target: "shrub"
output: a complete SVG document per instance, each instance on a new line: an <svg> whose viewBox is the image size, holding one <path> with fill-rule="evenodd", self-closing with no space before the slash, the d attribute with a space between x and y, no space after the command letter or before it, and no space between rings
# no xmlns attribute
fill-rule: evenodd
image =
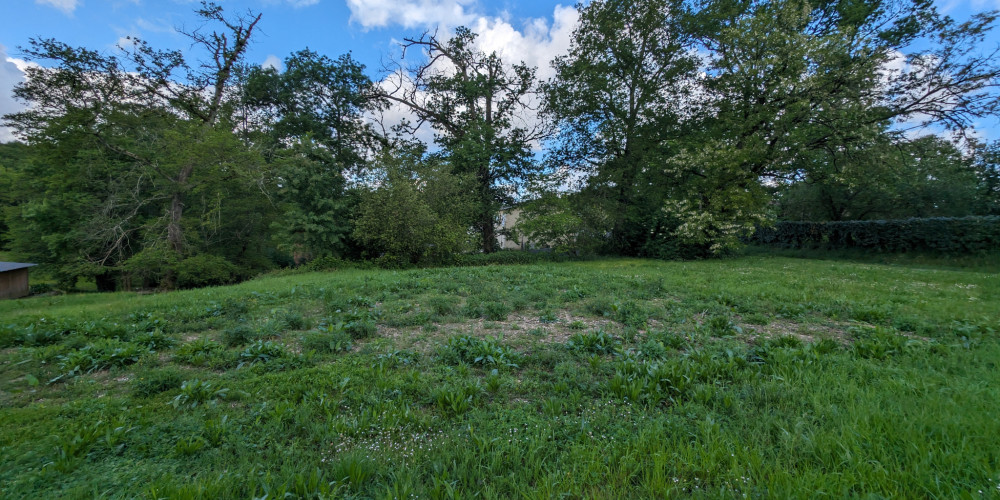
<svg viewBox="0 0 1000 500"><path fill-rule="evenodd" d="M860 249L887 252L931 251L947 254L963 254L991 252L1000 249L1000 216L964 217L917 218L893 220L821 222L778 222L772 227L759 227L750 241L758 244L788 248Z"/></svg>
<svg viewBox="0 0 1000 500"><path fill-rule="evenodd" d="M181 288L191 288L229 284L237 281L241 273L240 269L222 257L209 254L199 254L180 261L176 266L177 280L177 286Z"/></svg>

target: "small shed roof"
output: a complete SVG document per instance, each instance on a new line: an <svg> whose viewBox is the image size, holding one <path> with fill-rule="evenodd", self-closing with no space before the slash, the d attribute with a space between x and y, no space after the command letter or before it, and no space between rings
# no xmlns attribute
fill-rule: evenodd
<svg viewBox="0 0 1000 500"><path fill-rule="evenodd" d="M6 262L0 262L0 272L5 272L36 266L36 264L28 263Z"/></svg>

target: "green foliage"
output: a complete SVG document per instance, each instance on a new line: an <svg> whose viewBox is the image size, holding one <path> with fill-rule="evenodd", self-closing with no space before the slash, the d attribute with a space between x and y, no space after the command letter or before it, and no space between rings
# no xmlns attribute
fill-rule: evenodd
<svg viewBox="0 0 1000 500"><path fill-rule="evenodd" d="M1000 353L996 279L985 269L778 258L760 255L699 262L620 260L398 271L343 269L328 273L278 274L232 286L154 294L77 294L0 302L3 330L20 342L33 335L45 341L0 349L0 391L5 409L0 424L0 481L7 497L90 496L114 483L120 496L243 498L277 495L378 497L387 493L433 495L516 497L528 491L540 496L685 497L797 496L820 488L836 496L947 497L969 485L986 490L995 472L1000 386L994 364ZM306 321L334 325L376 313L376 306L392 319L398 314L427 313L425 328L390 328L379 338L358 341L351 351L327 352L298 339L322 332L285 330L285 311L300 312ZM45 384L60 373L58 357L95 345L156 344L171 337L186 340L133 363ZM454 307L464 300L527 304L523 313L500 323L436 315L429 303L442 296ZM243 348L227 352L222 334L242 319L265 328L284 349L253 349L270 358L236 367ZM562 321L531 331L542 314L574 319L591 304L605 313L602 335L590 328L572 332ZM739 336L714 336L706 325L745 321L749 310L771 321ZM643 333L618 321L614 307L630 304L652 327ZM339 327L321 335L351 338ZM263 471L261 457L281 457ZM856 322L856 316L879 321L875 327ZM503 328L503 340L482 337ZM906 468L883 467L904 459Z"/></svg>
<svg viewBox="0 0 1000 500"><path fill-rule="evenodd" d="M184 373L173 367L157 369L141 372L135 376L132 382L132 393L139 397L150 397L160 393L180 388L184 382Z"/></svg>
<svg viewBox="0 0 1000 500"><path fill-rule="evenodd" d="M383 268L396 268L395 259L411 264L422 260L439 261L466 249L468 242L469 199L464 186L467 182L467 178L450 173L448 165L419 159L419 151L385 152L380 156L379 165L385 173L377 189L362 193L355 220L354 236L374 253L384 253L377 265Z"/></svg>
<svg viewBox="0 0 1000 500"><path fill-rule="evenodd" d="M222 257L208 254L199 254L182 260L177 263L177 267L172 271L176 273L177 286L183 288L195 288L207 286L215 286L229 284L235 282L241 274L239 268Z"/></svg>
<svg viewBox="0 0 1000 500"><path fill-rule="evenodd" d="M178 361L193 366L219 366L217 365L228 363L229 361L223 346L218 343L205 338L193 340L178 347L174 354L174 358Z"/></svg>
<svg viewBox="0 0 1000 500"><path fill-rule="evenodd" d="M458 362L489 367L517 367L521 356L509 346L502 344L499 339L493 338L482 339L468 335L460 335L449 338L442 352L443 359L449 360L454 363Z"/></svg>
<svg viewBox="0 0 1000 500"><path fill-rule="evenodd" d="M258 340L250 345L238 354L240 367L246 364L268 363L279 360L283 360L292 356L283 344L271 341L266 341Z"/></svg>
<svg viewBox="0 0 1000 500"><path fill-rule="evenodd" d="M136 363L145 356L152 352L148 347L115 339L101 339L59 357L59 367L62 373L60 377L71 377L107 368L120 367Z"/></svg>
<svg viewBox="0 0 1000 500"><path fill-rule="evenodd" d="M621 347L621 341L617 339L603 330L599 329L586 333L578 333L571 336L567 342L567 347L573 350L586 353L599 354L610 354L615 352Z"/></svg>
<svg viewBox="0 0 1000 500"><path fill-rule="evenodd" d="M313 350L320 353L334 353L352 350L353 345L351 335L346 332L343 328L336 328L322 327L316 331L308 332L302 335L301 342L303 349L308 350Z"/></svg>
<svg viewBox="0 0 1000 500"><path fill-rule="evenodd" d="M434 389L431 396L438 409L446 415L454 417L465 413L471 409L484 389L477 384L472 384L460 385L448 384Z"/></svg>
<svg viewBox="0 0 1000 500"><path fill-rule="evenodd" d="M182 382L180 392L176 397L171 400L171 405L176 409L195 409L198 405L213 404L220 399L225 399L228 393L228 389L224 388L216 389L214 385L210 382L193 379Z"/></svg>
<svg viewBox="0 0 1000 500"><path fill-rule="evenodd" d="M603 242L603 236L599 230L591 226L582 213L583 209L573 206L572 201L581 198L565 195L561 196L545 192L540 198L518 205L517 220L510 235L511 238L519 241L523 238L532 248L547 248L556 254L594 254ZM513 211L507 217L513 216Z"/></svg>
<svg viewBox="0 0 1000 500"><path fill-rule="evenodd" d="M958 255L963 254L992 252L1000 248L1000 217L989 216L983 217L937 218L872 221L822 222L778 222L772 227L760 227L752 240L756 243L789 248L862 249L869 251L890 252L910 252L927 251Z"/></svg>

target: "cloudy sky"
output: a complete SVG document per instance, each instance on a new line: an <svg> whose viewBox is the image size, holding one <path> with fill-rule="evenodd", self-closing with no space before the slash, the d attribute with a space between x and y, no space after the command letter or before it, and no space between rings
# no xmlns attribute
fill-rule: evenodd
<svg viewBox="0 0 1000 500"><path fill-rule="evenodd" d="M422 31L467 25L480 34L483 46L538 67L542 78L552 75L548 63L552 56L565 52L577 18L571 0L358 0L222 0L217 2L230 12L244 12L249 9L262 13L261 32L249 54L250 61L264 65L277 65L289 53L306 47L332 57L350 51L356 59L367 65L371 76L377 77L381 60L396 49L398 40L406 36L419 35ZM199 3L195 0L3 0L0 9L0 114L11 112L21 106L11 98L11 90L22 78L23 56L17 48L33 37L55 38L71 45L112 51L127 36L144 38L156 47L187 49L186 38L177 33L176 27L197 28L192 11ZM974 12L1000 8L1000 0L936 0L941 11L958 19L964 19ZM1000 137L1000 122L979 124L990 136ZM0 129L0 141L11 140L9 130ZM992 35L991 44L1000 44L1000 33Z"/></svg>

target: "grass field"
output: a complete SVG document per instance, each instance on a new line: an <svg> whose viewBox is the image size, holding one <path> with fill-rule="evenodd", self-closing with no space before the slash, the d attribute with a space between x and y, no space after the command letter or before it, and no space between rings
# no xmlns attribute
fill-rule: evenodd
<svg viewBox="0 0 1000 500"><path fill-rule="evenodd" d="M1000 496L1000 342L1000 278L994 269L956 269L756 256L705 262L618 260L521 266L273 275L230 287L147 295L126 293L55 296L0 302L0 497L293 498L628 498L987 498Z"/></svg>

